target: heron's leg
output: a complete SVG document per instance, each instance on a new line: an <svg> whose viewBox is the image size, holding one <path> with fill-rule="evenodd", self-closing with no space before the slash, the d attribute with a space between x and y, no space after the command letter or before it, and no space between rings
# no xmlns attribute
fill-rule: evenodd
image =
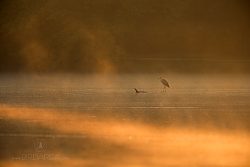
<svg viewBox="0 0 250 167"><path fill-rule="evenodd" d="M164 85L163 91L166 92L166 86Z"/></svg>

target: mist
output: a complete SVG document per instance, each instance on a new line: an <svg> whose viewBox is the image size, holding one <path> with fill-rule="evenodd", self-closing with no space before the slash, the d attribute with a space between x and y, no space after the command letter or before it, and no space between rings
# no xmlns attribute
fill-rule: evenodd
<svg viewBox="0 0 250 167"><path fill-rule="evenodd" d="M117 73L152 73L161 72L168 73L172 72L177 73L250 73L249 44L249 2L244 0L227 0L211 1L207 0L201 1L196 0L176 1L171 0L167 1L146 1L138 0L130 1L110 0L106 1L92 0L77 1L57 0L15 0L11 1L5 0L1 2L0 15L0 39L1 43L0 52L0 72L40 72L44 73L51 72L96 73L112 74Z"/></svg>

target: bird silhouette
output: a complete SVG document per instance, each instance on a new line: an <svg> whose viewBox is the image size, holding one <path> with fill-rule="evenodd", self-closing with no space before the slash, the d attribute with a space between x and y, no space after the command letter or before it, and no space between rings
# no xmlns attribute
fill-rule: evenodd
<svg viewBox="0 0 250 167"><path fill-rule="evenodd" d="M160 80L164 87L163 86L163 91L166 91L166 87L170 88L170 86L166 79L165 79L161 77L160 76Z"/></svg>
<svg viewBox="0 0 250 167"><path fill-rule="evenodd" d="M135 88L134 87L135 93L148 93L146 91L138 90Z"/></svg>

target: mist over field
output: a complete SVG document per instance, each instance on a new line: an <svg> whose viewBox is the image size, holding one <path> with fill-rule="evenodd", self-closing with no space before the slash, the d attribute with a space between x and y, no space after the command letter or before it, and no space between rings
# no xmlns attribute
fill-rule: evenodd
<svg viewBox="0 0 250 167"><path fill-rule="evenodd" d="M131 167L158 167L162 166L181 167L250 167L250 63L250 5L249 0L0 0L0 167L7 167L57 167L75 167L79 166L94 167Z"/></svg>
<svg viewBox="0 0 250 167"><path fill-rule="evenodd" d="M0 40L1 44L0 51L0 72L66 72L89 73L116 73L161 72L192 73L249 73L250 69L249 46L249 2L245 0L225 0L213 1L205 0L201 1L197 0L170 0L166 1L162 0L155 1L143 0L126 1L118 0L84 0L80 1L76 0L69 1L65 0L12 0L2 0L0 6Z"/></svg>

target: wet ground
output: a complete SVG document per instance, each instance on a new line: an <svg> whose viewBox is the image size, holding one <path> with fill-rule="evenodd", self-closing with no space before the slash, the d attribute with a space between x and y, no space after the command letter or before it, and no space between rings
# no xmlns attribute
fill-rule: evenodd
<svg viewBox="0 0 250 167"><path fill-rule="evenodd" d="M170 74L167 78L171 87L163 93L159 74L113 75L79 75L67 74L45 75L22 75L6 74L0 76L0 166L249 166L250 148L250 80L248 76L230 75L178 75ZM133 87L148 92L141 94L135 94Z"/></svg>

